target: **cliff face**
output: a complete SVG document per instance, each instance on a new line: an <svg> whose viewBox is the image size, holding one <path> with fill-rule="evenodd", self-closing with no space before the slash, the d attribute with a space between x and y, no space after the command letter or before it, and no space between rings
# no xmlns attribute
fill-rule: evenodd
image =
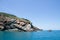
<svg viewBox="0 0 60 40"><path fill-rule="evenodd" d="M37 31L41 29L38 28L33 26L31 22L29 20L22 18L18 18L17 16L5 13L1 12L0 13L0 31L27 31L25 32L32 31Z"/></svg>

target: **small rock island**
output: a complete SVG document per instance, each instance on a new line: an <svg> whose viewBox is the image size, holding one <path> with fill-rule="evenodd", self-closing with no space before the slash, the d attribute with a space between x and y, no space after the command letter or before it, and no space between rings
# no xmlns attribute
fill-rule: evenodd
<svg viewBox="0 0 60 40"><path fill-rule="evenodd" d="M32 25L32 22L27 19L24 18L20 18L14 15L2 12L0 12L0 31L15 31L24 32L28 32L39 31L40 29Z"/></svg>

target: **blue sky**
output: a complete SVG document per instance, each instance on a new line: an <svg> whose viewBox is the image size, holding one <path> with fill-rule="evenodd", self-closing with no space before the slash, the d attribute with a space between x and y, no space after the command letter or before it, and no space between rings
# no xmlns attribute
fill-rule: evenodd
<svg viewBox="0 0 60 40"><path fill-rule="evenodd" d="M60 0L0 0L0 12L5 12L16 15L17 16L23 18L29 19L33 24L35 26L45 30L49 29L56 30L60 30Z"/></svg>

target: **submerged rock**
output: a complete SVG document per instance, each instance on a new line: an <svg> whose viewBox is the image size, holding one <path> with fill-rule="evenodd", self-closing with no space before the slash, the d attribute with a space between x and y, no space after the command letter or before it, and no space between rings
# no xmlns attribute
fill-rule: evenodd
<svg viewBox="0 0 60 40"><path fill-rule="evenodd" d="M23 31L28 32L41 30L38 28L33 26L31 22L28 20L23 18L19 18L13 15L1 12L0 13L0 30L3 31L21 31L19 32Z"/></svg>
<svg viewBox="0 0 60 40"><path fill-rule="evenodd" d="M52 32L52 30L48 30L48 32Z"/></svg>

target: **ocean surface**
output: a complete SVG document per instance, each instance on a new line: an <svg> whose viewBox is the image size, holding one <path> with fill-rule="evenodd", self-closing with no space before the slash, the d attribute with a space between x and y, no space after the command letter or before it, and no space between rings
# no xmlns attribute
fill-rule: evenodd
<svg viewBox="0 0 60 40"><path fill-rule="evenodd" d="M12 32L4 31L0 31L0 40L60 40L60 30L54 30L51 32L50 32L46 30L46 31L33 32Z"/></svg>

